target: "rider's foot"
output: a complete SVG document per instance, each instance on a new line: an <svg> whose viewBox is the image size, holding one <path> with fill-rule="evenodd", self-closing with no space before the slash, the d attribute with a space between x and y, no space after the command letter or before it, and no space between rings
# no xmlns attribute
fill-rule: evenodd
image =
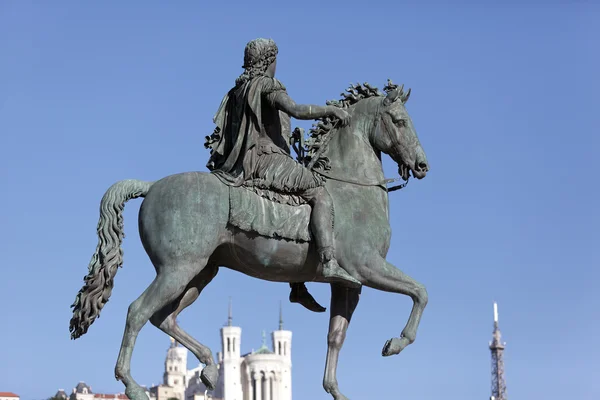
<svg viewBox="0 0 600 400"><path fill-rule="evenodd" d="M323 264L323 269L322 273L328 282L333 282L340 283L346 286L353 288L360 288L363 284L349 274L342 268L339 265L335 259L331 259Z"/></svg>
<svg viewBox="0 0 600 400"><path fill-rule="evenodd" d="M315 312L322 312L326 311L326 308L322 307L314 298L308 291L304 283L290 283L291 289L289 301L293 303L298 303L300 304L309 310Z"/></svg>

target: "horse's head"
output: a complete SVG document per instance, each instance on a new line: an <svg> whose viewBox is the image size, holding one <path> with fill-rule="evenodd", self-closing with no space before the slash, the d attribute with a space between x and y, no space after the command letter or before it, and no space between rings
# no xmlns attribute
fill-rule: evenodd
<svg viewBox="0 0 600 400"><path fill-rule="evenodd" d="M414 177L420 179L425 177L429 167L425 153L421 145L411 119L405 107L407 101L410 95L410 89L405 93L402 88L389 82L385 89L387 95L381 102L371 140L375 148L389 155L398 165L398 172L404 180L408 180L411 170Z"/></svg>

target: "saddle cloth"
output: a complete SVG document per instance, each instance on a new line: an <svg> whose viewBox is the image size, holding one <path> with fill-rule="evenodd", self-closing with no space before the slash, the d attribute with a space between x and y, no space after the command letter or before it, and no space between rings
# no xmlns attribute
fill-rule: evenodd
<svg viewBox="0 0 600 400"><path fill-rule="evenodd" d="M303 242L311 242L310 221L311 208L308 204L290 205L276 202L263 197L251 190L244 187L229 187L229 224L247 232L252 232L266 237Z"/></svg>

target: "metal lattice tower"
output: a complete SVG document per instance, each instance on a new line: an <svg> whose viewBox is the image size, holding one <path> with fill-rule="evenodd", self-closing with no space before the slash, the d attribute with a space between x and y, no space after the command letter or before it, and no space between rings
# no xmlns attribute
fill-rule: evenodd
<svg viewBox="0 0 600 400"><path fill-rule="evenodd" d="M506 343L501 343L501 333L498 324L498 312L497 303L494 301L494 323L493 338L489 345L491 352L491 371L492 375L491 384L491 395L490 400L507 400L506 389L506 385L504 373L504 368L503 355Z"/></svg>

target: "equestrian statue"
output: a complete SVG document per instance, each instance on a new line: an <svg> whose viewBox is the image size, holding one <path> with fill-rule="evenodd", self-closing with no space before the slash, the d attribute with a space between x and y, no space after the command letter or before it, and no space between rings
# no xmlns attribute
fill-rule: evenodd
<svg viewBox="0 0 600 400"><path fill-rule="evenodd" d="M97 232L99 240L82 287L75 299L70 327L73 340L85 334L110 297L118 268L122 266L123 210L127 200L144 197L138 216L140 239L156 271L156 277L145 291L129 307L122 341L114 376L125 384L127 396L133 400L148 400L145 391L132 377L130 367L136 337L148 321L179 342L195 355L204 366L200 378L209 390L214 390L218 377L218 369L210 349L185 332L177 323L178 314L194 302L223 266L259 279L289 283L291 288L289 300L315 312L326 311L307 291L305 282L323 282L331 285L330 316L326 362L323 387L336 400L346 399L339 389L336 373L339 354L363 285L378 290L410 296L413 301L412 311L400 336L389 339L383 346L382 356L396 355L415 340L418 326L427 301L427 289L385 260L391 241L388 193L406 185L411 175L418 179L424 178L430 168L405 105L411 93L389 81L382 91L366 83L351 85L339 100L328 101L325 106L296 104L280 81L275 78L278 50L274 40L259 38L249 42L245 47L243 71L223 99L214 118L215 130L206 139L205 147L210 148L209 172L188 172L168 176L157 181L123 180L112 185L102 197ZM387 154L397 163L402 185L388 189L381 162L382 154ZM301 129L291 130L291 118L317 121L306 139Z"/></svg>

